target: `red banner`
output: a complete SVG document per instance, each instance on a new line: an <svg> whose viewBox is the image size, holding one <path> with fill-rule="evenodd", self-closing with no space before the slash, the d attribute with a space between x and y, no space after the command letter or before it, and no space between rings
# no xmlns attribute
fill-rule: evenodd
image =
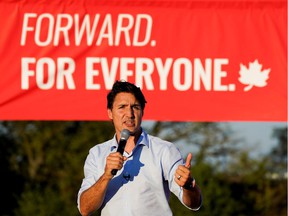
<svg viewBox="0 0 288 216"><path fill-rule="evenodd" d="M0 24L1 28L0 41L0 120L107 120L106 97L108 91L116 80L123 79L131 82L142 88L148 102L144 117L145 120L198 121L287 121L287 2L283 0L260 1L262 0L190 1L171 0L167 1L156 0L138 1L119 0L103 1L82 0L76 1L66 0L43 1L21 0L15 1L1 0L0 5Z"/></svg>

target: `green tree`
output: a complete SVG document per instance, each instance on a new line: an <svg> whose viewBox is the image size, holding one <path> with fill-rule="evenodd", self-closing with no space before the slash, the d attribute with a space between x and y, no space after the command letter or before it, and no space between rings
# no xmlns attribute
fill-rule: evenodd
<svg viewBox="0 0 288 216"><path fill-rule="evenodd" d="M287 173L287 127L282 127L284 128L275 128L273 131L272 137L277 140L275 148L273 147L269 155L271 159L271 164L274 164L272 165L274 166L270 167L271 171L276 172L278 173L279 177L284 178Z"/></svg>
<svg viewBox="0 0 288 216"><path fill-rule="evenodd" d="M13 139L5 128L0 125L0 164L1 176L0 180L1 184L0 203L0 215L11 215L11 210L17 208L17 195L21 193L23 185L23 178L21 174L11 169L10 159L16 150L16 146L13 143Z"/></svg>
<svg viewBox="0 0 288 216"><path fill-rule="evenodd" d="M184 207L174 195L171 196L171 207L175 216L188 215L231 215L238 206L234 199L230 199L232 193L227 185L219 173L224 170L225 170L229 161L238 151L238 146L239 140L233 137L233 131L225 124L206 122L192 123L194 122L155 122L149 130L150 133L172 142L182 142L186 143L192 147L196 147L197 152L192 152L194 156L193 156L191 172L196 178L197 182L202 190L203 198L203 205L198 212L191 211Z"/></svg>
<svg viewBox="0 0 288 216"><path fill-rule="evenodd" d="M166 140L173 142L182 142L194 147L196 147L197 155L193 156L193 161L197 163L207 162L211 162L218 165L216 166L220 169L226 166L226 163L229 159L231 157L238 152L239 147L238 145L240 140L233 137L234 132L231 129L227 124L223 124L212 122L155 122L148 131L152 134L160 137Z"/></svg>
<svg viewBox="0 0 288 216"><path fill-rule="evenodd" d="M13 122L0 122L0 165L4 175L1 179L2 186L0 208L0 215L36 215L40 216L53 215L79 215L76 205L77 194L83 177L83 165L89 149L96 144L111 138L114 134L113 125L109 122L71 122L29 121L17 121ZM175 216L190 215L212 216L217 215L225 216L236 215L286 215L287 209L287 175L286 171L287 165L287 128L275 130L274 135L278 142L267 157L261 158L251 158L248 151L241 151L238 145L242 141L234 139L233 132L223 123L162 122L153 122L145 127L148 132L175 143L179 142L184 143L192 147L197 147L197 151L191 151L194 155L191 170L202 190L203 196L203 205L199 211L193 212L184 207L175 196L171 196L170 205ZM101 215L97 211L94 215Z"/></svg>
<svg viewBox="0 0 288 216"><path fill-rule="evenodd" d="M96 144L104 141L113 136L113 125L109 122L50 122L40 121L20 122L2 122L3 131L2 136L6 135L10 140L12 154L9 155L9 166L11 170L22 177L22 184L21 182L22 191L17 196L19 206L15 211L15 215L79 215L76 205L76 198L83 176L83 165L89 149Z"/></svg>

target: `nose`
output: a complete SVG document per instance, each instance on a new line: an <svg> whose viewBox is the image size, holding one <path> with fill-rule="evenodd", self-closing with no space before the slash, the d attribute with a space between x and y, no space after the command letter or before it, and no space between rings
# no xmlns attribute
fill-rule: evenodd
<svg viewBox="0 0 288 216"><path fill-rule="evenodd" d="M127 115L131 118L135 117L134 116L134 110L132 106L129 106L127 111Z"/></svg>

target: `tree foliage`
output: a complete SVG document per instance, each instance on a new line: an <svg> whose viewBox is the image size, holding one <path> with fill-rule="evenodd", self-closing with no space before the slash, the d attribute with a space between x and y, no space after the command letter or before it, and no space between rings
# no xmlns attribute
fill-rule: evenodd
<svg viewBox="0 0 288 216"><path fill-rule="evenodd" d="M17 122L2 122L1 144L12 148L9 155L5 155L8 167L7 174L10 172L21 177L21 181L16 185L12 184L8 187L4 188L3 198L13 196L9 198L17 197L19 207L15 211L15 215L77 215L78 211L76 207L76 196L83 177L83 165L89 149L96 144L104 141L114 135L113 128L111 122L35 122ZM12 207L7 203L2 207L3 214L10 211ZM9 144L2 143L3 139L9 140ZM20 188L14 191L15 186Z"/></svg>
<svg viewBox="0 0 288 216"><path fill-rule="evenodd" d="M0 215L42 216L53 215L79 215L76 204L77 195L83 176L83 168L84 162L90 148L95 145L111 138L114 134L113 126L110 122L40 121L15 121L13 122L0 122L0 164L3 176L1 180L2 186L0 198ZM190 215L212 216L217 215L286 215L287 207L287 151L287 128L276 128L273 134L278 143L265 158L251 158L248 152L243 151L239 146L241 140L235 139L231 130L225 124L213 123L167 122L153 122L145 129L152 134L173 142L184 142L198 149L194 153L193 162L191 170L203 192L203 205L199 211L193 212L184 207L175 196L171 196L171 207L175 216ZM93 215L99 215L98 211Z"/></svg>

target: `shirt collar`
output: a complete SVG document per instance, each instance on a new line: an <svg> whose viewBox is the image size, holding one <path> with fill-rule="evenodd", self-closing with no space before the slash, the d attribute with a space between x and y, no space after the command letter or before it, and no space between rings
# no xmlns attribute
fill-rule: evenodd
<svg viewBox="0 0 288 216"><path fill-rule="evenodd" d="M142 132L138 140L136 145L144 145L148 147L149 148L148 134L142 129Z"/></svg>
<svg viewBox="0 0 288 216"><path fill-rule="evenodd" d="M136 144L136 146L140 145L144 145L148 147L149 148L148 134L143 130L143 129L142 127L142 132ZM114 149L118 147L117 139L116 138L116 134L115 134L112 140L111 151Z"/></svg>

